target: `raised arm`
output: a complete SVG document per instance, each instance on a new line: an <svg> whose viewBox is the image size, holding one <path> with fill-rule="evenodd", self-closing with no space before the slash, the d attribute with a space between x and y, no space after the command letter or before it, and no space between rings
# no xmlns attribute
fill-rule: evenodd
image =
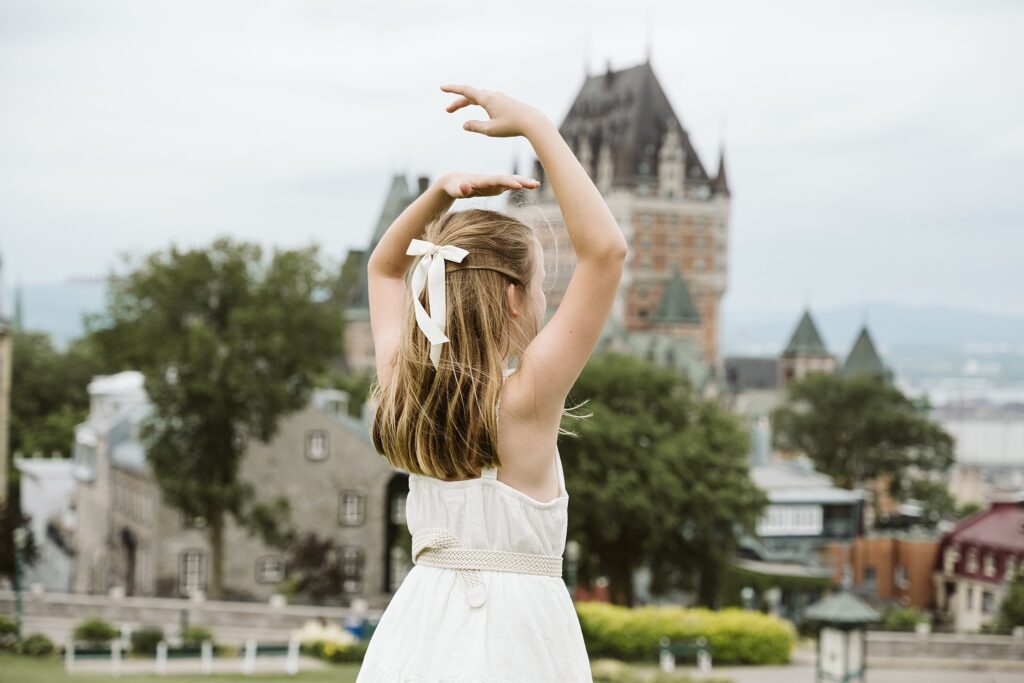
<svg viewBox="0 0 1024 683"><path fill-rule="evenodd" d="M538 111L499 92L478 89L468 86L452 85L441 89L462 96L448 107L449 112L474 104L484 107L490 117L490 121L466 121L465 130L498 137L522 135L529 140L546 172L560 206L566 228L577 256L576 268L557 311L523 353L520 363L522 381L532 384L536 417L560 416L567 396L595 347L612 306L620 283L628 248L622 232L603 198L554 125Z"/></svg>
<svg viewBox="0 0 1024 683"><path fill-rule="evenodd" d="M391 363L400 341L402 326L406 316L412 313L406 309L405 274L415 258L405 254L412 239L421 237L427 225L447 211L457 198L495 195L510 189L532 189L539 186L538 181L521 176L450 173L441 176L400 214L384 233L368 260L367 272L371 330L379 383L385 386L390 380Z"/></svg>

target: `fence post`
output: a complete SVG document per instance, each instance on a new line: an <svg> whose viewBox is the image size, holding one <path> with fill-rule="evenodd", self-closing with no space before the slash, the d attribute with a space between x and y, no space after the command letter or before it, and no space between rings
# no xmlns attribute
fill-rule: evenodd
<svg viewBox="0 0 1024 683"><path fill-rule="evenodd" d="M241 671L243 675L252 675L255 669L256 651L257 644L255 640L250 639L245 642L245 647Z"/></svg>
<svg viewBox="0 0 1024 683"><path fill-rule="evenodd" d="M114 639L111 643L111 672L113 677L120 677L122 670L122 642L118 639Z"/></svg>
<svg viewBox="0 0 1024 683"><path fill-rule="evenodd" d="M666 637L662 637L659 642L661 648L660 653L659 662L661 671L666 672L673 672L675 669L675 657L669 648L670 640Z"/></svg>
<svg viewBox="0 0 1024 683"><path fill-rule="evenodd" d="M286 675L297 675L299 668L299 646L300 644L298 638L292 637L290 641L285 666Z"/></svg>
<svg viewBox="0 0 1024 683"><path fill-rule="evenodd" d="M167 653L168 645L166 641L162 640L157 645L155 668L156 675L161 676L166 675L167 663Z"/></svg>
<svg viewBox="0 0 1024 683"><path fill-rule="evenodd" d="M209 640L204 640L201 645L201 672L205 675L210 675L212 672L213 643Z"/></svg>

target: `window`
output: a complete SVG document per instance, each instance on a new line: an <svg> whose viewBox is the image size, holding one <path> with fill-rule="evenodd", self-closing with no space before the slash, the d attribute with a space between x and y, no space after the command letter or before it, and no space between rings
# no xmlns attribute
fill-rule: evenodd
<svg viewBox="0 0 1024 683"><path fill-rule="evenodd" d="M899 588L906 588L909 584L906 567L902 565L898 565L894 571L894 583Z"/></svg>
<svg viewBox="0 0 1024 683"><path fill-rule="evenodd" d="M339 523L344 526L357 526L363 524L365 516L365 505L364 496L360 493L356 491L344 491L340 493L339 504Z"/></svg>
<svg viewBox="0 0 1024 683"><path fill-rule="evenodd" d="M191 549L182 552L179 557L179 594L187 597L198 591L206 591L206 559L204 550Z"/></svg>
<svg viewBox="0 0 1024 683"><path fill-rule="evenodd" d="M864 579L866 583L874 583L876 580L876 567L869 565L865 567L865 577Z"/></svg>
<svg viewBox="0 0 1024 683"><path fill-rule="evenodd" d="M969 585L964 587L966 592L966 610L972 610L974 606L974 587Z"/></svg>
<svg viewBox="0 0 1024 683"><path fill-rule="evenodd" d="M991 552L987 552L984 557L984 567L983 572L986 577L994 577L996 573L995 555Z"/></svg>
<svg viewBox="0 0 1024 683"><path fill-rule="evenodd" d="M704 272L705 268L705 263L703 259L695 259L695 268L696 272Z"/></svg>
<svg viewBox="0 0 1024 683"><path fill-rule="evenodd" d="M956 563L959 559L959 554L956 548L952 546L948 546L945 550L943 559L944 567L944 572L947 574L951 574L954 572Z"/></svg>
<svg viewBox="0 0 1024 683"><path fill-rule="evenodd" d="M982 591L982 612L985 614L991 614L995 612L995 598L994 594L988 591Z"/></svg>
<svg viewBox="0 0 1024 683"><path fill-rule="evenodd" d="M329 444L328 435L325 430L311 430L306 432L305 447L305 453L308 460L315 461L323 461L329 456Z"/></svg>
<svg viewBox="0 0 1024 683"><path fill-rule="evenodd" d="M648 288L645 286L641 286L638 291L639 297L642 299L647 299L649 292Z"/></svg>
<svg viewBox="0 0 1024 683"><path fill-rule="evenodd" d="M406 507L406 495L401 495L392 498L391 505L391 522L394 524L406 524L406 519L405 513Z"/></svg>
<svg viewBox="0 0 1024 683"><path fill-rule="evenodd" d="M1013 579L1016 573L1017 565L1015 556L1007 556L1005 561L1004 574L1005 580L1010 581Z"/></svg>
<svg viewBox="0 0 1024 683"><path fill-rule="evenodd" d="M697 219L698 230L703 233L705 232L708 226L708 220L706 216L699 216Z"/></svg>
<svg viewBox="0 0 1024 683"><path fill-rule="evenodd" d="M341 551L342 590L346 593L358 593L363 591L363 573L365 560L363 549L359 546L342 546Z"/></svg>
<svg viewBox="0 0 1024 683"><path fill-rule="evenodd" d="M259 583L277 583L281 581L285 578L285 567L284 562L279 556L268 556L257 559L256 564L256 581Z"/></svg>
<svg viewBox="0 0 1024 683"><path fill-rule="evenodd" d="M648 249L651 245L651 238L647 235L643 235L640 240L640 246Z"/></svg>
<svg viewBox="0 0 1024 683"><path fill-rule="evenodd" d="M977 573L979 568L978 563L978 552L976 548L970 548L967 553L966 566L965 571L972 574Z"/></svg>
<svg viewBox="0 0 1024 683"><path fill-rule="evenodd" d="M706 248L706 239L702 236L698 236L695 241L695 249L702 250Z"/></svg>

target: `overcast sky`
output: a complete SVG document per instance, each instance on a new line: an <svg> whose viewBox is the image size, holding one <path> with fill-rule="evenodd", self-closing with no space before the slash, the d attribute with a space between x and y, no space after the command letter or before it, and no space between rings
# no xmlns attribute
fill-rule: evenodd
<svg viewBox="0 0 1024 683"><path fill-rule="evenodd" d="M734 200L726 313L747 311L815 309L879 299L906 304L941 304L1024 316L1024 93L1019 76L1024 60L1024 3L1016 2L706 2L341 2L0 0L0 240L6 286L105 275L123 249L143 253L170 244L199 245L223 234L291 247L316 241L337 258L368 239L393 172L437 174L448 170L509 171L514 158L528 159L526 140L494 140L462 131L460 123L480 113L446 114L442 82L463 82L500 90L536 105L559 124L589 70L636 65L650 48L653 67L707 167L714 167L723 140Z"/></svg>

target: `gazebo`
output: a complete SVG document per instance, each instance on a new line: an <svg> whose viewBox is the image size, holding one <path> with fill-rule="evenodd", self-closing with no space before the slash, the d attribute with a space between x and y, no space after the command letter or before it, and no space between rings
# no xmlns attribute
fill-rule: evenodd
<svg viewBox="0 0 1024 683"><path fill-rule="evenodd" d="M868 624L881 621L881 615L858 596L846 589L832 594L813 604L805 611L805 619L819 623L817 647L816 683L861 683L865 682L866 662L866 630Z"/></svg>

